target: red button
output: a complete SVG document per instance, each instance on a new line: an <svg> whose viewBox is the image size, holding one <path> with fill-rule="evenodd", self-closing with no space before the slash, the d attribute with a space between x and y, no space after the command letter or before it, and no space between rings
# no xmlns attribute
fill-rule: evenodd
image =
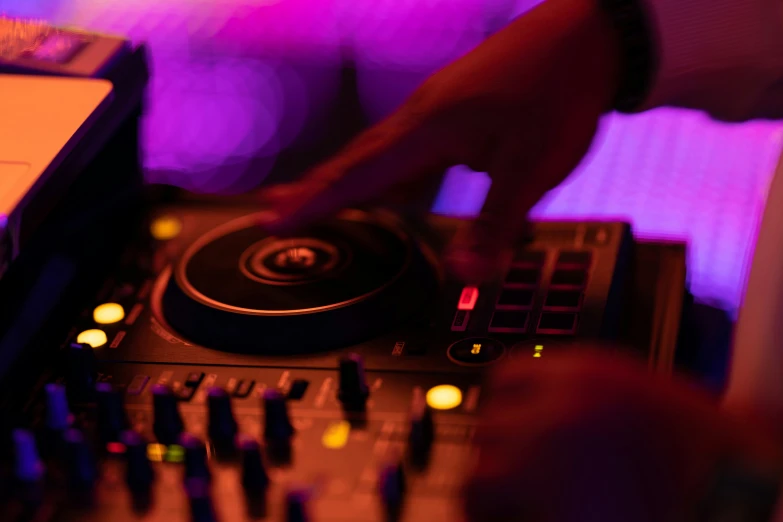
<svg viewBox="0 0 783 522"><path fill-rule="evenodd" d="M477 287L465 287L462 291L459 301L458 306L458 310L473 310L475 306L479 296L479 291Z"/></svg>

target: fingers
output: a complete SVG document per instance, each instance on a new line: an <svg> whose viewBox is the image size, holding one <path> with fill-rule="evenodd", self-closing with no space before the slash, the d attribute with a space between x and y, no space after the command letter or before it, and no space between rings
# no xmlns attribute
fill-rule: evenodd
<svg viewBox="0 0 783 522"><path fill-rule="evenodd" d="M259 197L277 212L279 219L266 227L273 233L284 233L329 215L347 206L376 198L398 184L414 179L424 172L435 170L446 165L442 137L432 132L427 121L413 116L404 109L362 135L336 157L317 167L297 183L280 187L273 187L262 192Z"/></svg>
<svg viewBox="0 0 783 522"><path fill-rule="evenodd" d="M480 215L476 219L466 223L456 236L446 257L447 264L454 275L465 282L477 284L491 280L500 275L498 271L510 261L514 244L521 236L526 225L528 211L546 191L537 188L534 176L539 175L534 166L541 161L534 157L536 152L529 142L523 138L510 137L493 152L489 164L489 172L492 183Z"/></svg>
<svg viewBox="0 0 783 522"><path fill-rule="evenodd" d="M576 167L588 151L597 127L598 114L576 119L573 125L549 125L546 118L530 122L521 133L507 136L504 142L489 154L489 174L493 181L480 217L457 236L447 260L453 273L462 279L477 284L491 280L498 276L499 269L507 265L514 246L524 230L528 212L546 193L561 183Z"/></svg>

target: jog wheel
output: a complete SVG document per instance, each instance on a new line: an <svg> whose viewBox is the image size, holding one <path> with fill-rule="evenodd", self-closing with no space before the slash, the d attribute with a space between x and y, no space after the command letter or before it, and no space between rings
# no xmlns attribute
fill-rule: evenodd
<svg viewBox="0 0 783 522"><path fill-rule="evenodd" d="M437 279L433 268L408 235L394 224L364 212L348 211L334 219L314 227L295 237L281 238L269 236L257 225L260 217L252 215L230 222L201 237L185 253L174 268L163 295L162 310L168 324L189 340L203 346L226 351L278 355L309 353L345 347L379 335L419 311L435 294Z"/></svg>

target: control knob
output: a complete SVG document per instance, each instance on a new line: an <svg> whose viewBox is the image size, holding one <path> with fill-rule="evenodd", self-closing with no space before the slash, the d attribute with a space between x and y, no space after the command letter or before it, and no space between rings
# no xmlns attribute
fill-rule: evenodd
<svg viewBox="0 0 783 522"><path fill-rule="evenodd" d="M177 443L184 428L184 424L179 411L177 399L170 387L158 384L152 388L153 400L153 412L154 416L153 427L154 434L160 443L166 445L172 445Z"/></svg>
<svg viewBox="0 0 783 522"><path fill-rule="evenodd" d="M383 507L387 522L398 522L401 518L404 499L406 488L406 483L404 469L401 461L397 460L389 463L382 467L379 474L378 481L378 491Z"/></svg>
<svg viewBox="0 0 783 522"><path fill-rule="evenodd" d="M82 432L76 429L70 429L63 434L65 443L67 466L68 485L74 493L80 496L91 492L97 478L97 467L88 443L85 438ZM82 500L88 500L84 498Z"/></svg>
<svg viewBox="0 0 783 522"><path fill-rule="evenodd" d="M121 433L121 440L126 449L125 453L126 463L126 482L132 493L139 494L144 494L148 493L154 480L154 472L147 455L147 444L143 437L135 431L129 430Z"/></svg>
<svg viewBox="0 0 783 522"><path fill-rule="evenodd" d="M353 412L361 412L365 410L367 399L369 395L369 391L367 386L364 367L364 362L361 356L357 354L352 354L341 359L339 365L339 385L338 398L346 411Z"/></svg>
<svg viewBox="0 0 783 522"><path fill-rule="evenodd" d="M208 391L208 434L218 453L222 453L229 452L234 449L235 439L238 432L238 426L232 410L232 405L230 396L223 388L213 387Z"/></svg>
<svg viewBox="0 0 783 522"><path fill-rule="evenodd" d="M238 444L242 454L242 483L245 493L246 505L249 517L259 519L266 517L267 503L267 493L270 483L270 479L263 461L259 442L246 436L240 439Z"/></svg>
<svg viewBox="0 0 783 522"><path fill-rule="evenodd" d="M246 491L253 494L265 492L269 485L270 479L264 464L259 443L255 440L249 437L243 437L239 443L242 454L242 483Z"/></svg>
<svg viewBox="0 0 783 522"><path fill-rule="evenodd" d="M97 374L95 357L93 349L90 345L81 343L71 343L66 351L67 390L71 399L77 402L85 402L91 400L93 397L97 380Z"/></svg>
<svg viewBox="0 0 783 522"><path fill-rule="evenodd" d="M264 437L270 457L278 463L285 463L289 461L291 456L291 442L294 432L289 415L286 399L280 391L275 389L267 389L264 393Z"/></svg>
<svg viewBox="0 0 783 522"><path fill-rule="evenodd" d="M423 469L428 465L434 439L435 430L432 410L428 405L423 391L419 388L415 388L410 411L408 443L408 449L410 461L414 468L419 469Z"/></svg>
<svg viewBox="0 0 783 522"><path fill-rule="evenodd" d="M63 386L52 383L45 386L46 420L46 428L54 432L62 432L70 427L72 419L69 409L66 394L66 390Z"/></svg>
<svg viewBox="0 0 783 522"><path fill-rule="evenodd" d="M310 490L305 488L298 488L287 491L285 502L285 522L308 522L310 519L308 512L308 503L310 495Z"/></svg>
<svg viewBox="0 0 783 522"><path fill-rule="evenodd" d="M40 459L37 449L34 436L29 430L15 429L12 434L15 460L15 477L20 483L27 484L34 484L39 482L43 478L44 472L44 466Z"/></svg>
<svg viewBox="0 0 783 522"><path fill-rule="evenodd" d="M129 428L129 424L124 407L123 398L121 392L108 383L103 382L96 385L97 401L97 413L99 434L103 443L118 442L122 433Z"/></svg>
<svg viewBox="0 0 783 522"><path fill-rule="evenodd" d="M191 517L191 522L218 522L210 494L210 481L204 478L191 477L186 479L185 484L185 489L189 500Z"/></svg>
<svg viewBox="0 0 783 522"><path fill-rule="evenodd" d="M184 470L186 479L193 478L200 478L208 481L211 476L207 460L207 453L205 444L199 438L192 434L188 433L183 433L180 437L180 444L184 450Z"/></svg>

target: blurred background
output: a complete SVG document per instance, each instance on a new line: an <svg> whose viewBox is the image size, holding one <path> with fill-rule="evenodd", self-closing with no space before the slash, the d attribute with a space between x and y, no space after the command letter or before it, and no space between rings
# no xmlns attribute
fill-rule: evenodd
<svg viewBox="0 0 783 522"><path fill-rule="evenodd" d="M144 124L144 154L148 180L206 193L238 193L255 187L279 170L294 172L302 168L297 157L344 131L332 112L339 103L346 59L351 62L359 112L365 120L375 121L397 106L429 73L464 53L512 19L535 6L542 0L122 0L0 0L0 14L39 18L58 24L123 35L150 45L153 70L149 107ZM701 114L667 109L638 116L608 116L590 155L569 181L534 209L537 218L618 218L630 220L641 237L683 239L690 241L689 266L693 293L701 300L735 311L739 303L765 192L783 144L783 125L764 121L731 126L712 122ZM457 167L449 172L435 204L437 213L470 216L479 209L490 184L486 175Z"/></svg>

